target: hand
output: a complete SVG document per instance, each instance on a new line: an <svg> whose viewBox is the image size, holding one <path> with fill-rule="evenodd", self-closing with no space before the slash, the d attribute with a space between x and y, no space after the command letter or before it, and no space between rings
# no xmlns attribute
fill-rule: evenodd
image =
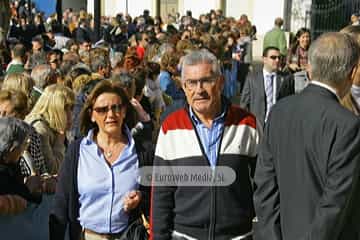
<svg viewBox="0 0 360 240"><path fill-rule="evenodd" d="M65 141L66 136L66 132L64 131L60 131L58 135L59 142L64 143Z"/></svg>
<svg viewBox="0 0 360 240"><path fill-rule="evenodd" d="M291 64L289 64L289 68L293 71L297 71L300 70L299 66L297 64L293 63Z"/></svg>
<svg viewBox="0 0 360 240"><path fill-rule="evenodd" d="M308 66L308 64L304 64L302 65L301 65L300 69L302 70L306 70Z"/></svg>
<svg viewBox="0 0 360 240"><path fill-rule="evenodd" d="M241 61L241 53L239 52L234 53L232 54L232 58L237 61Z"/></svg>
<svg viewBox="0 0 360 240"><path fill-rule="evenodd" d="M29 190L32 194L41 194L42 192L42 184L41 177L37 175L33 175L26 178L25 179L25 184Z"/></svg>
<svg viewBox="0 0 360 240"><path fill-rule="evenodd" d="M44 192L50 194L55 193L56 189L56 185L57 181L56 177L52 176L43 176L42 179L42 192Z"/></svg>
<svg viewBox="0 0 360 240"><path fill-rule="evenodd" d="M23 198L17 195L1 195L0 198L0 214L3 215L3 214L6 215L17 214L22 212L26 209L27 205L27 201Z"/></svg>
<svg viewBox="0 0 360 240"><path fill-rule="evenodd" d="M149 114L145 111L140 103L134 98L133 97L130 101L130 102L136 111L139 117L139 120L142 122L147 122L151 120Z"/></svg>
<svg viewBox="0 0 360 240"><path fill-rule="evenodd" d="M128 212L133 209L137 207L141 200L141 192L139 191L130 191L125 197L123 201L124 207L125 212Z"/></svg>

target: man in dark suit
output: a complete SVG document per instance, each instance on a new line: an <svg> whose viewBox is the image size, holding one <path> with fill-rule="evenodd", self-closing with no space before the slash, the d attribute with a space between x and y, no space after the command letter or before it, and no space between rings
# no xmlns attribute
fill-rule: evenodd
<svg viewBox="0 0 360 240"><path fill-rule="evenodd" d="M255 184L254 203L257 217L257 221L254 225L254 240L355 240L360 239L360 209L358 205L360 199L359 182L360 148L360 120L352 113L340 105L339 100L350 88L352 81L358 70L360 49L356 41L349 36L341 33L328 33L319 37L311 46L309 52L310 67L309 72L311 82L301 93L279 101L272 109L265 127L264 136L259 152L255 174Z"/></svg>
<svg viewBox="0 0 360 240"><path fill-rule="evenodd" d="M292 76L288 75L287 76L279 72L280 64L280 52L278 48L274 47L269 47L263 50L263 69L250 73L247 78L244 85L241 96L240 105L254 114L263 128L272 106L280 99L289 95L294 94L294 82Z"/></svg>

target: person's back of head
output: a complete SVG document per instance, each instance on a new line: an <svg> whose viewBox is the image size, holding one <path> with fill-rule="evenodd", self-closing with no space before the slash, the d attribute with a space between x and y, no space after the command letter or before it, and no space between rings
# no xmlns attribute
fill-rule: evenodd
<svg viewBox="0 0 360 240"><path fill-rule="evenodd" d="M100 70L111 66L110 61L108 57L102 54L97 54L95 58L91 58L90 61L90 68L93 73L99 73Z"/></svg>
<svg viewBox="0 0 360 240"><path fill-rule="evenodd" d="M26 96L30 96L31 91L34 85L34 82L28 74L20 73L11 73L7 75L6 76L2 85L1 89L11 90L15 90L22 91Z"/></svg>
<svg viewBox="0 0 360 240"><path fill-rule="evenodd" d="M12 50L12 58L20 59L24 60L26 56L26 49L24 45L22 44L16 44Z"/></svg>
<svg viewBox="0 0 360 240"><path fill-rule="evenodd" d="M0 163L3 164L14 164L19 159L12 159L15 154L10 154L21 147L28 138L30 131L30 126L23 121L19 119L12 117L4 117L0 119Z"/></svg>
<svg viewBox="0 0 360 240"><path fill-rule="evenodd" d="M359 45L353 37L347 34L331 32L322 35L311 44L309 51L310 79L322 82L338 89L340 97L348 91L352 81L352 74L354 69L358 64L360 56L360 49Z"/></svg>
<svg viewBox="0 0 360 240"><path fill-rule="evenodd" d="M282 18L278 17L279 18L276 18L274 22L275 26L279 27L280 28L281 28L284 22Z"/></svg>
<svg viewBox="0 0 360 240"><path fill-rule="evenodd" d="M58 132L65 132L67 129L67 115L66 111L70 110L74 107L75 97L74 92L69 88L61 84L51 84L45 88L44 92L43 92L28 116L26 117L27 121L31 121L31 119L41 116L48 122L50 128Z"/></svg>
<svg viewBox="0 0 360 240"><path fill-rule="evenodd" d="M56 82L56 75L55 73L48 64L40 64L42 65L38 65L34 68L33 69L31 73L31 78L34 80L35 86L41 89L45 89L45 87L51 84Z"/></svg>
<svg viewBox="0 0 360 240"><path fill-rule="evenodd" d="M349 25L339 31L342 33L345 33L350 35L354 37L360 45L360 25Z"/></svg>
<svg viewBox="0 0 360 240"><path fill-rule="evenodd" d="M29 110L28 98L22 91L18 91L13 89L9 90L10 89L1 89L0 92L0 105L4 103L9 102L12 107L11 108L6 110L12 110L10 111L4 111L4 109L3 108L0 114L0 117L8 116L15 117L20 119L24 119Z"/></svg>

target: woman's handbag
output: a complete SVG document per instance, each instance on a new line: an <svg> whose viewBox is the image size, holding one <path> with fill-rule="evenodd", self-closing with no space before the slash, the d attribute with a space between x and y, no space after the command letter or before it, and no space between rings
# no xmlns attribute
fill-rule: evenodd
<svg viewBox="0 0 360 240"><path fill-rule="evenodd" d="M122 235L120 239L121 240L148 240L149 236L148 231L148 224L143 214L142 215L142 216L136 220L131 223Z"/></svg>

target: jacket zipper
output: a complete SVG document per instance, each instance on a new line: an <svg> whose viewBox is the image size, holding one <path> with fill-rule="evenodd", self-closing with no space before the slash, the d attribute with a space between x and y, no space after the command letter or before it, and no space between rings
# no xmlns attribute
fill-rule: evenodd
<svg viewBox="0 0 360 240"><path fill-rule="evenodd" d="M112 233L111 224L112 226L112 214L113 208L114 194L115 190L114 192L114 176L113 169L112 167L110 168L112 179L111 178L112 183L112 187L111 192L112 190L111 203L110 214L109 218L110 216L109 223L109 233Z"/></svg>
<svg viewBox="0 0 360 240"><path fill-rule="evenodd" d="M215 238L215 227L216 221L215 217L216 209L216 191L215 180L216 172L216 168L215 166L215 170L212 172L213 176L213 186L210 186L210 210L209 208L210 214L210 220L209 225L208 240L214 240ZM206 159L209 167L211 167L210 162L205 152L201 142L200 138L196 129L196 127L191 119L191 117L189 111L188 112L188 117L189 117L196 135L197 139L203 155ZM218 161L219 159L222 142L225 128L225 124L227 115L228 108L231 106L227 106L224 118L225 119L224 124L221 135L219 146L217 151L218 151L216 163L216 166L218 165Z"/></svg>

